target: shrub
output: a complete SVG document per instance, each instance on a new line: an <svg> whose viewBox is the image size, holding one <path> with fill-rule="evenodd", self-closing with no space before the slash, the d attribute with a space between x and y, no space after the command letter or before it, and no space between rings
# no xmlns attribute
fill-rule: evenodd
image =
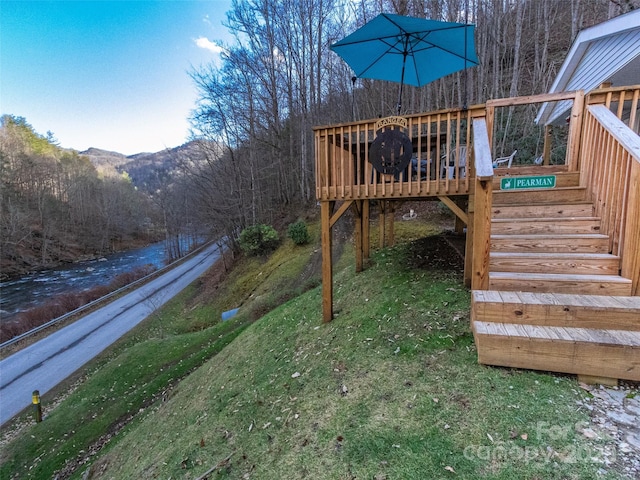
<svg viewBox="0 0 640 480"><path fill-rule="evenodd" d="M310 240L310 236L307 227L306 223L302 220L298 220L298 221L289 225L287 232L289 238L297 245L302 245L307 244Z"/></svg>
<svg viewBox="0 0 640 480"><path fill-rule="evenodd" d="M279 240L278 234L273 227L262 224L252 226L248 227L241 232L239 242L242 250L249 255L253 255L255 256L267 253L273 250L277 247Z"/></svg>

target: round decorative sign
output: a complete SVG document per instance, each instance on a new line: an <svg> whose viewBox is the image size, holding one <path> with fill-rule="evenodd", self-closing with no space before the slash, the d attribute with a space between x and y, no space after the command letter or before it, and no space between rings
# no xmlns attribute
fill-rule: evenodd
<svg viewBox="0 0 640 480"><path fill-rule="evenodd" d="M413 149L411 140L405 133L400 130L394 129L387 129L382 132L378 133L371 145L369 153L369 161L377 171L383 174L398 174L407 168L411 160Z"/></svg>

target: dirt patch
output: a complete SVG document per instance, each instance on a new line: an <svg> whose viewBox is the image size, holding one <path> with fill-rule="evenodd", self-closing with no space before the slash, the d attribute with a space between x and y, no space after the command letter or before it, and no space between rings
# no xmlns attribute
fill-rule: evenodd
<svg viewBox="0 0 640 480"><path fill-rule="evenodd" d="M415 269L446 271L458 273L463 273L464 269L464 261L465 235L460 235L450 232L446 232L442 234L426 237L412 242L409 246L409 267Z"/></svg>

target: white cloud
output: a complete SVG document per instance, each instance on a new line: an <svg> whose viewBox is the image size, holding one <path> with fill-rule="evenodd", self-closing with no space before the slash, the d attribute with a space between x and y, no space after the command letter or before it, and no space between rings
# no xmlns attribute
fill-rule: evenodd
<svg viewBox="0 0 640 480"><path fill-rule="evenodd" d="M205 37L200 37L195 40L195 44L200 48L206 49L215 54L220 54L224 51L223 47L222 47L211 41Z"/></svg>

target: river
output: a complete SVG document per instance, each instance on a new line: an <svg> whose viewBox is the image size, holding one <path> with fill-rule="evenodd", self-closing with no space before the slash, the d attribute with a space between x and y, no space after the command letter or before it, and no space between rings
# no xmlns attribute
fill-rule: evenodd
<svg viewBox="0 0 640 480"><path fill-rule="evenodd" d="M163 241L145 247L108 255L98 259L68 264L54 269L38 271L10 281L0 282L0 301L1 321L8 321L17 313L37 305L55 296L66 292L87 290L95 286L108 284L119 274L130 271L138 267L151 264L157 268L164 266L165 256L165 246Z"/></svg>

